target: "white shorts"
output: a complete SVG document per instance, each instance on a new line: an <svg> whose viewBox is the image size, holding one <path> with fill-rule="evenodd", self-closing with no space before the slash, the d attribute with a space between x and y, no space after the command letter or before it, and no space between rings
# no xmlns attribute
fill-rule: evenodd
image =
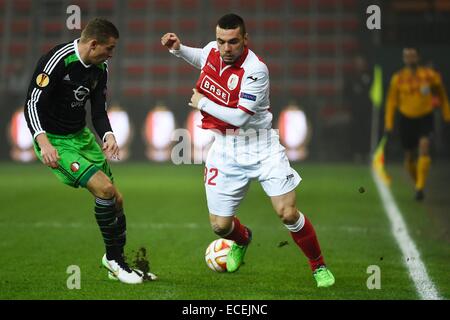
<svg viewBox="0 0 450 320"><path fill-rule="evenodd" d="M301 181L301 177L290 165L284 148L280 143L277 131L270 129L264 134L256 133L253 137L234 136L215 134L215 140L209 151L206 161L205 174L205 186L209 213L220 216L233 216L246 193L252 179L257 179L269 197L282 195L294 190Z"/></svg>

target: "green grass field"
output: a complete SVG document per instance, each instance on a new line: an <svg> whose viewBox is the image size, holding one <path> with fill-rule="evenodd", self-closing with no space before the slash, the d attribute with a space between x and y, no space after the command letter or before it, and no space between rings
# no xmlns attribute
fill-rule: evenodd
<svg viewBox="0 0 450 320"><path fill-rule="evenodd" d="M253 231L253 241L248 251L245 265L235 274L215 273L208 269L204 260L204 252L208 244L216 238L209 226L203 183L203 168L199 166L179 166L140 164L112 165L118 187L124 195L128 226L127 255L141 247L147 248L152 270L160 279L137 286L130 286L108 280L104 269L100 269L100 259L104 252L102 241L93 213L93 199L87 191L64 186L42 165L15 165L3 163L0 167L0 191L2 202L0 218L0 299L269 299L415 299L419 297L404 265L401 253L391 233L389 224L368 167L349 165L296 165L303 179L297 191L299 208L308 216L315 226L327 262L336 277L336 286L326 289L317 289L305 259L272 209L269 200L257 182L253 183L237 214ZM432 197L422 205L413 201L409 183L400 167L390 169L394 179L393 192L431 277L442 297L448 299L450 295L450 282L448 268L450 261L449 236L442 212L448 212L448 199L444 207L432 203L438 200ZM378 265L381 270L381 289L369 290L365 284L369 276L366 269L371 265ZM78 265L81 271L81 289L69 290L65 284L70 275L66 272L69 265ZM440 181L437 169L433 169L434 181ZM366 193L358 193L359 186L365 187ZM281 241L288 241L288 245L278 247Z"/></svg>

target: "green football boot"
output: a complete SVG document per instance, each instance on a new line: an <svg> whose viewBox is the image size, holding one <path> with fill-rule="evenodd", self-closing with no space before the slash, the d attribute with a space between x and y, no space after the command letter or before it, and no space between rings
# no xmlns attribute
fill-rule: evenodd
<svg viewBox="0 0 450 320"><path fill-rule="evenodd" d="M316 269L313 273L313 275L317 283L317 287L328 287L332 286L335 282L335 279L333 275L329 269L325 266L320 266L320 267Z"/></svg>
<svg viewBox="0 0 450 320"><path fill-rule="evenodd" d="M252 234L251 229L247 228L249 235L249 243L246 245L239 245L235 243L234 242L227 256L226 264L227 272L231 273L237 271L243 263L244 257L247 250L247 248L250 243L252 238Z"/></svg>

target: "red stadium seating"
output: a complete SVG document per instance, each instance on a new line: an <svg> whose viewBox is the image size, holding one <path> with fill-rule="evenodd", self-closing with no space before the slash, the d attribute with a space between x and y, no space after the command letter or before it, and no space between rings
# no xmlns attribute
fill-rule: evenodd
<svg viewBox="0 0 450 320"><path fill-rule="evenodd" d="M342 47L345 52L347 53L351 53L358 50L359 48L359 44L356 40L352 39L351 40L347 40L342 43Z"/></svg>
<svg viewBox="0 0 450 320"><path fill-rule="evenodd" d="M126 1L128 9L128 10L133 11L141 11L146 9L149 5L149 1L147 0L129 0L131 1Z"/></svg>
<svg viewBox="0 0 450 320"><path fill-rule="evenodd" d="M283 72L283 68L281 64L277 62L269 62L271 63L267 63L267 65L271 79L281 77Z"/></svg>
<svg viewBox="0 0 450 320"><path fill-rule="evenodd" d="M176 68L176 73L181 76L190 76L198 73L194 67L190 65L183 62L179 63Z"/></svg>
<svg viewBox="0 0 450 320"><path fill-rule="evenodd" d="M335 55L337 50L337 45L335 42L327 41L322 41L321 42L317 42L314 46L316 51L320 54L327 55Z"/></svg>
<svg viewBox="0 0 450 320"><path fill-rule="evenodd" d="M255 11L257 10L259 5L260 5L257 0L237 0L238 6L241 10L248 11Z"/></svg>
<svg viewBox="0 0 450 320"><path fill-rule="evenodd" d="M296 19L289 22L289 28L295 32L302 31L302 33L305 32L309 32L311 27L311 21L308 19Z"/></svg>
<svg viewBox="0 0 450 320"><path fill-rule="evenodd" d="M315 94L319 96L332 96L336 95L337 91L336 86L333 84L320 84L315 88L314 93Z"/></svg>
<svg viewBox="0 0 450 320"><path fill-rule="evenodd" d="M326 19L322 18L317 20L317 27L319 32L331 32L335 31L339 24L338 21L339 20L327 18L329 19Z"/></svg>
<svg viewBox="0 0 450 320"><path fill-rule="evenodd" d="M31 14L31 4L32 6L31 0L14 0L16 1L12 1L13 7L13 11L17 13L24 14Z"/></svg>
<svg viewBox="0 0 450 320"><path fill-rule="evenodd" d="M105 12L112 12L115 8L115 1L111 0L98 0L96 1L95 2L95 7L98 11Z"/></svg>
<svg viewBox="0 0 450 320"><path fill-rule="evenodd" d="M25 34L31 31L31 23L29 19L17 19L13 21L11 25L11 30L14 35L21 34Z"/></svg>
<svg viewBox="0 0 450 320"><path fill-rule="evenodd" d="M87 12L89 9L89 1L87 0L73 0L72 2L71 0L71 5L75 5L79 6L82 12Z"/></svg>
<svg viewBox="0 0 450 320"><path fill-rule="evenodd" d="M359 23L358 19L354 18L348 18L340 21L341 26L344 31L354 32L358 29L359 25Z"/></svg>
<svg viewBox="0 0 450 320"><path fill-rule="evenodd" d="M278 19L267 19L262 22L264 31L266 33L272 33L279 34L282 30L282 21L281 21Z"/></svg>
<svg viewBox="0 0 450 320"><path fill-rule="evenodd" d="M267 41L263 42L263 50L261 54L263 54L265 58L266 57L272 57L279 56L283 53L284 45L283 43L277 40L272 40L274 41Z"/></svg>
<svg viewBox="0 0 450 320"><path fill-rule="evenodd" d="M338 5L339 0L316 0L318 8L319 11L328 10L335 10Z"/></svg>
<svg viewBox="0 0 450 320"><path fill-rule="evenodd" d="M296 54L307 54L310 52L311 48L311 44L307 41L294 41L289 45L290 53L295 55Z"/></svg>
<svg viewBox="0 0 450 320"><path fill-rule="evenodd" d="M184 11L182 12L189 11L194 11L199 9L199 0L179 0L179 2L180 8Z"/></svg>
<svg viewBox="0 0 450 320"><path fill-rule="evenodd" d="M133 41L135 42L130 42L125 45L125 50L126 54L135 55L142 55L146 53L146 44L141 41Z"/></svg>
<svg viewBox="0 0 450 320"><path fill-rule="evenodd" d="M51 50L51 49L57 45L57 43L55 42L45 42L40 45L40 53L42 54L46 53Z"/></svg>
<svg viewBox="0 0 450 320"><path fill-rule="evenodd" d="M196 32L198 27L198 23L197 19L194 18L190 19L180 19L178 22L179 29L183 31L183 33L187 33Z"/></svg>
<svg viewBox="0 0 450 320"><path fill-rule="evenodd" d="M26 43L20 42L14 42L16 43L11 43L9 47L9 54L12 56L18 57L22 56L26 54L28 49L28 45Z"/></svg>
<svg viewBox="0 0 450 320"><path fill-rule="evenodd" d="M160 64L154 64L156 65L151 65L148 69L152 77L168 77L168 76L170 73L170 68L168 65Z"/></svg>
<svg viewBox="0 0 450 320"><path fill-rule="evenodd" d="M294 84L289 87L289 94L294 97L296 98L301 97L303 97L311 94L311 90L309 86L307 85L301 84Z"/></svg>
<svg viewBox="0 0 450 320"><path fill-rule="evenodd" d="M307 11L310 9L312 0L292 0L291 3L292 8L295 10L299 10L302 12Z"/></svg>
<svg viewBox="0 0 450 320"><path fill-rule="evenodd" d="M59 34L65 29L64 20L56 19L58 20L49 20L43 21L42 29L43 31L45 36L47 36L53 34Z"/></svg>
<svg viewBox="0 0 450 320"><path fill-rule="evenodd" d="M145 19L133 19L135 20L127 21L127 31L131 33L132 35L136 35L137 34L141 36L145 36L147 29L148 21Z"/></svg>
<svg viewBox="0 0 450 320"><path fill-rule="evenodd" d="M337 67L336 62L322 62L324 63L319 63L317 66L317 72L320 76L324 76L331 77L335 76L335 75L337 71Z"/></svg>
<svg viewBox="0 0 450 320"><path fill-rule="evenodd" d="M271 13L280 11L283 7L284 1L276 0L263 0L264 8L267 12L271 12Z"/></svg>
<svg viewBox="0 0 450 320"><path fill-rule="evenodd" d="M232 0L213 0L211 1L212 5L213 9L214 9L220 12L224 12L229 10L229 9L232 5Z"/></svg>
<svg viewBox="0 0 450 320"><path fill-rule="evenodd" d="M161 45L160 41L156 41L150 45L149 52L150 56L162 56L169 57L168 54L169 54L167 48Z"/></svg>
<svg viewBox="0 0 450 320"><path fill-rule="evenodd" d="M309 76L311 71L311 67L310 63L304 62L300 63L296 63L290 66L289 69L292 77L307 77Z"/></svg>
<svg viewBox="0 0 450 320"><path fill-rule="evenodd" d="M169 89L165 86L161 87L153 86L147 90L151 96L158 99L159 98L167 98L169 94ZM171 93L174 94L176 93Z"/></svg>
<svg viewBox="0 0 450 320"><path fill-rule="evenodd" d="M145 93L145 92L144 88L134 86L124 87L123 92L124 96L132 98L138 98L144 95Z"/></svg>
<svg viewBox="0 0 450 320"><path fill-rule="evenodd" d="M161 0L154 0L152 1L154 10L158 12L164 12L168 13L172 11L173 9L173 1Z"/></svg>
<svg viewBox="0 0 450 320"><path fill-rule="evenodd" d="M133 64L135 65L130 65L125 68L126 70L127 75L134 77L140 77L144 75L145 75L145 68L141 65L143 64Z"/></svg>

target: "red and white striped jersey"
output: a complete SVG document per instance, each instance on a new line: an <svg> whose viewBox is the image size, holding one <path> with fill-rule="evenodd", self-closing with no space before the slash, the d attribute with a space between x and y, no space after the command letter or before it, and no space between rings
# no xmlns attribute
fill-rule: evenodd
<svg viewBox="0 0 450 320"><path fill-rule="evenodd" d="M190 62L195 66L201 69L200 76L196 84L197 90L209 99L219 105L224 107L235 108L239 108L252 116L250 118L241 129L267 129L271 128L272 122L272 115L270 111L269 90L269 74L267 66L252 51L245 47L242 56L232 65L226 65L221 58L216 41L212 41L202 49L195 50ZM202 128L207 129L217 129L223 132L227 129L236 129L236 127L214 117L206 112L202 112L203 117L202 122Z"/></svg>

